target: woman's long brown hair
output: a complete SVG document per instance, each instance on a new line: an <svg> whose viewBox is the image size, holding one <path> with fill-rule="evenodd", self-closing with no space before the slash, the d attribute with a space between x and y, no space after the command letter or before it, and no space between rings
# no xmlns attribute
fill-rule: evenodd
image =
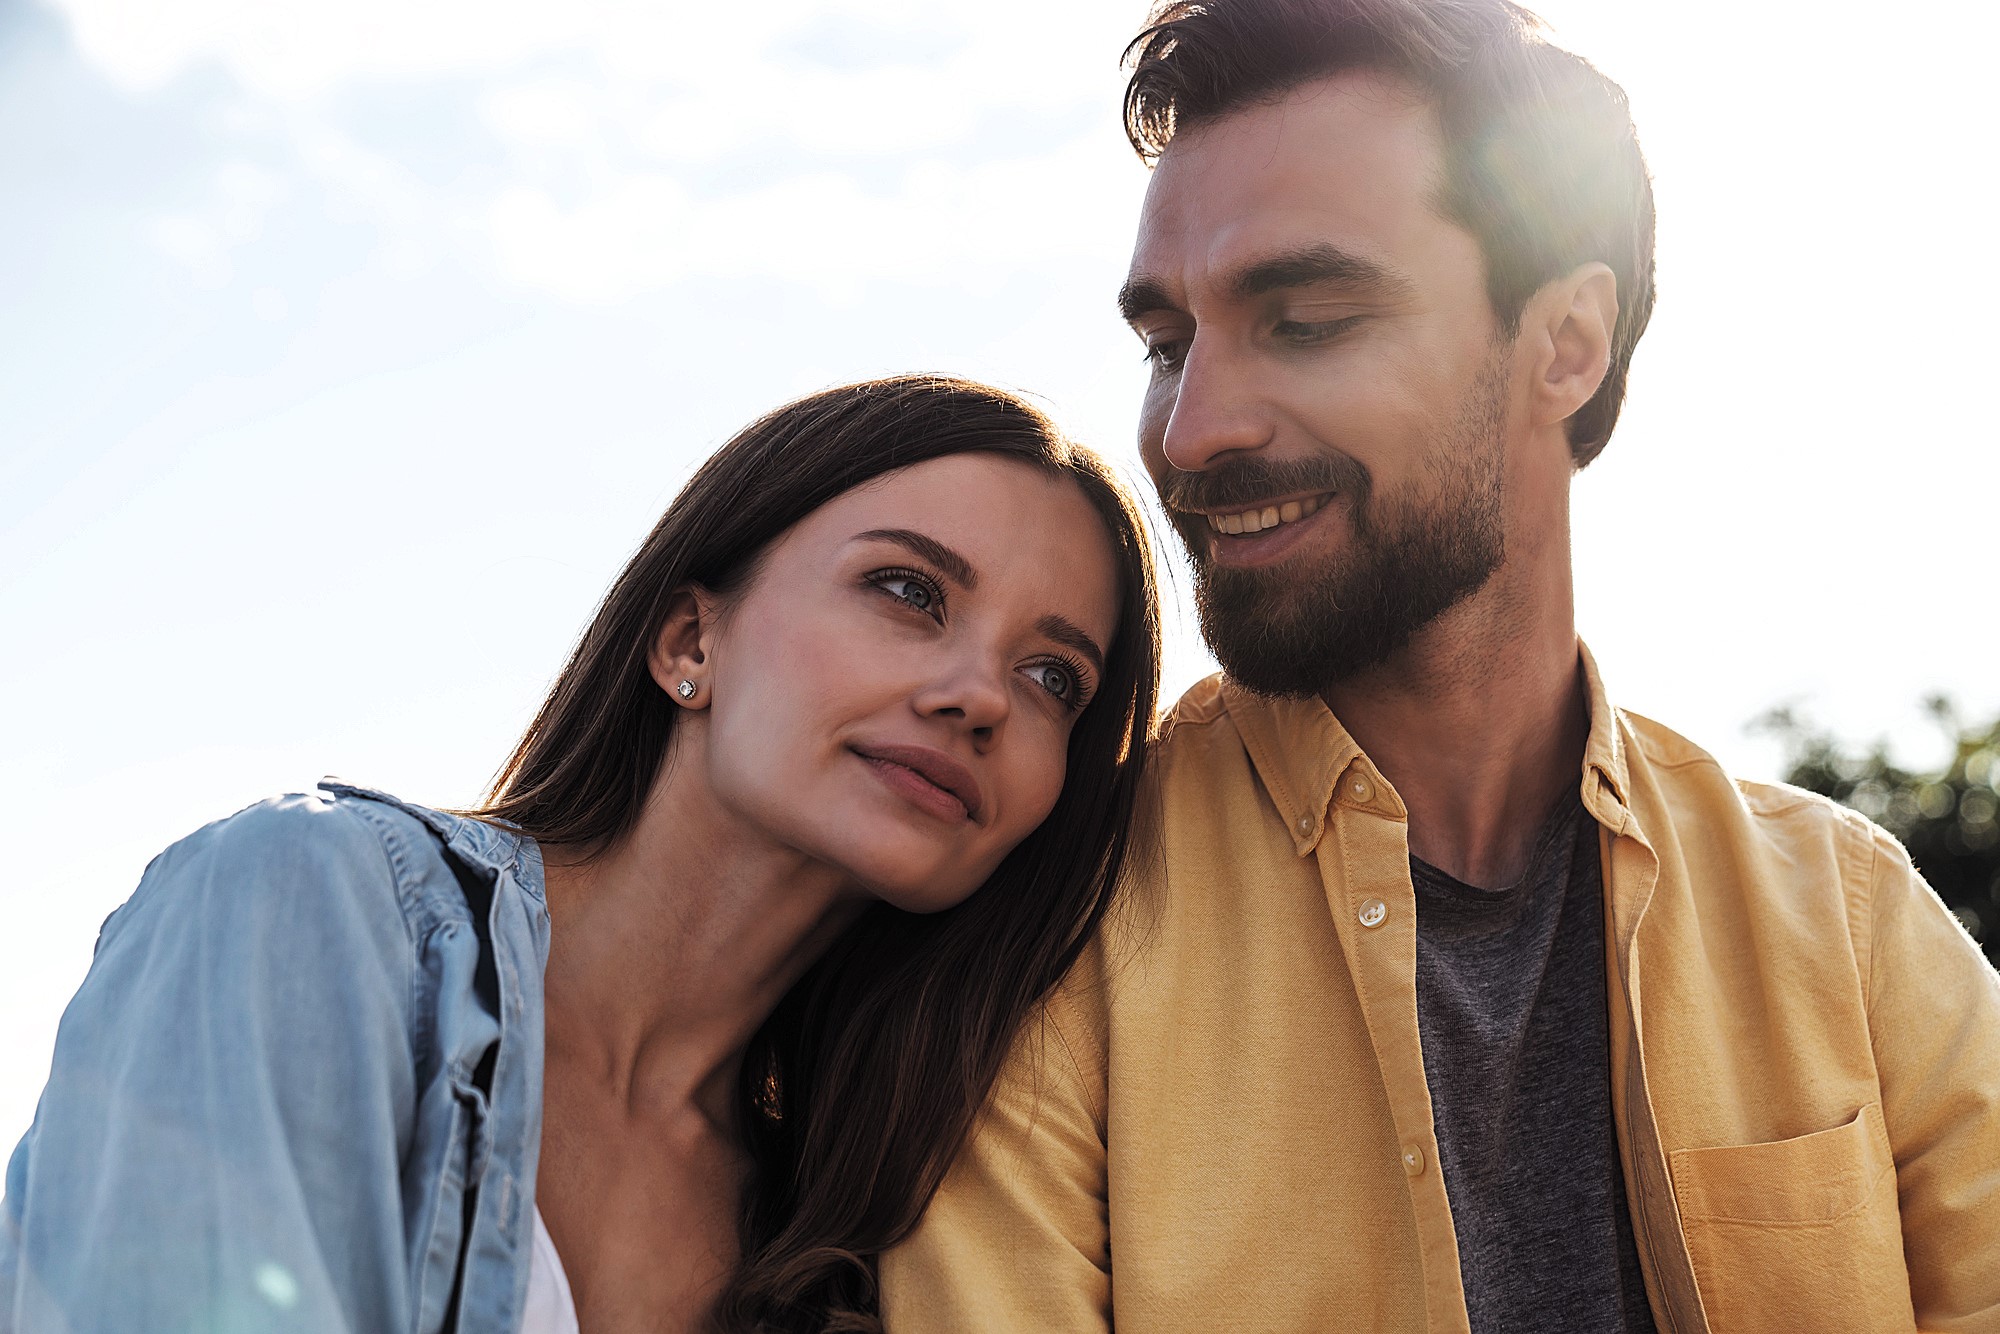
<svg viewBox="0 0 2000 1334"><path fill-rule="evenodd" d="M1136 503L1100 459L1068 442L1042 413L1006 392L953 378L908 376L835 388L779 408L731 438L692 478L618 577L478 815L510 822L540 841L595 853L631 832L665 756L678 709L651 678L646 659L676 590L696 582L726 598L754 577L762 553L791 526L829 500L891 471L938 457L976 451L1014 457L1074 480L1102 518L1118 558L1119 618L1100 687L1072 729L1065 786L1052 813L967 901L924 916L874 904L791 989L751 1041L744 1058L738 1116L755 1171L741 1217L741 1261L712 1314L718 1331L876 1331L875 1257L911 1231L969 1131L1024 1020L1074 961L1108 909L1127 848L1154 713L1160 648L1153 566Z"/></svg>

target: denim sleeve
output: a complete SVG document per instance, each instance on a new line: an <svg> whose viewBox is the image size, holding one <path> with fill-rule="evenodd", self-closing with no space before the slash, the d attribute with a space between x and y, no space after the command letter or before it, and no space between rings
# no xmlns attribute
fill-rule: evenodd
<svg viewBox="0 0 2000 1334"><path fill-rule="evenodd" d="M394 870L378 837L352 813L309 796L263 803L200 831L156 858L132 898L105 924L89 974L61 1020L51 1073L32 1126L9 1162L0 1238L0 1334L135 1334L139 1331L402 1331L411 1323L399 1167L408 1144L414 1099L409 1027L412 953Z"/></svg>

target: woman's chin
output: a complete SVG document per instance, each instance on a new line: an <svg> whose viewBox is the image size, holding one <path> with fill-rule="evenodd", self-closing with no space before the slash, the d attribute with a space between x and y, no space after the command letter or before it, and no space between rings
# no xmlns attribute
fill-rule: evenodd
<svg viewBox="0 0 2000 1334"><path fill-rule="evenodd" d="M970 897L984 881L985 875L969 882L963 870L950 872L937 868L893 868L875 867L855 878L870 897L902 911L922 915L937 913L956 906Z"/></svg>

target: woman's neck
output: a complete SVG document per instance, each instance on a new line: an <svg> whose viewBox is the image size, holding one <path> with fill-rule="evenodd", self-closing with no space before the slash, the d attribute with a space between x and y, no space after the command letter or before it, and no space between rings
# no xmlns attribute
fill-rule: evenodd
<svg viewBox="0 0 2000 1334"><path fill-rule="evenodd" d="M583 861L564 848L544 848L553 939L545 976L549 1054L638 1116L652 1118L692 1109L730 1135L730 1106L744 1047L792 985L866 906L866 899L843 876L762 836L717 803L698 765L667 764L650 794L638 825L614 847Z"/></svg>

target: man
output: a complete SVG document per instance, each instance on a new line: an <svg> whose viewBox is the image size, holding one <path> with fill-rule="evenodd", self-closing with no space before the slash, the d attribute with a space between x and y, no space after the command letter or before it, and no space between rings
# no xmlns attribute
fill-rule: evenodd
<svg viewBox="0 0 2000 1334"><path fill-rule="evenodd" d="M1568 513L1571 477L1606 445L1653 298L1651 189L1620 91L1503 0L1174 0L1133 45L1127 130L1155 167L1121 307L1154 362L1141 422L1142 453L1195 567L1203 628L1226 672L1179 703L1157 762L1159 854L1002 1077L989 1113L917 1230L881 1267L890 1331L1424 1330L1780 1331L2000 1330L2000 983L1891 839L1858 817L1792 789L1733 782L1691 742L1613 706L1573 626ZM1754 374L1760 324L1718 338L1717 362Z"/></svg>

